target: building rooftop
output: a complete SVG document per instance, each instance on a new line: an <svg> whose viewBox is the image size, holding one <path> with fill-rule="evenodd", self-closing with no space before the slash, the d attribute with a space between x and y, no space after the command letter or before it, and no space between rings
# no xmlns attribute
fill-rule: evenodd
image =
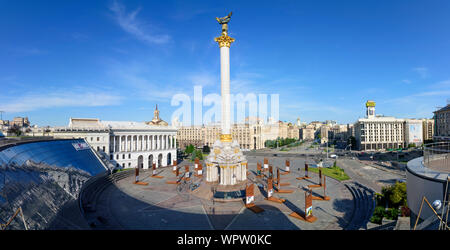
<svg viewBox="0 0 450 250"><path fill-rule="evenodd" d="M449 111L450 109L450 104L448 104L448 105L438 110L433 112L434 113L442 112L445 111Z"/></svg>

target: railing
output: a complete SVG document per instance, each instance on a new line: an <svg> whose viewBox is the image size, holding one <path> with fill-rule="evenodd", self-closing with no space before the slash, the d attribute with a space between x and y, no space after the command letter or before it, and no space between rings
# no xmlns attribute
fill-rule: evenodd
<svg viewBox="0 0 450 250"><path fill-rule="evenodd" d="M423 162L425 166L431 169L441 171L450 171L450 142L435 142L437 143L425 144L423 150L424 154L423 158Z"/></svg>

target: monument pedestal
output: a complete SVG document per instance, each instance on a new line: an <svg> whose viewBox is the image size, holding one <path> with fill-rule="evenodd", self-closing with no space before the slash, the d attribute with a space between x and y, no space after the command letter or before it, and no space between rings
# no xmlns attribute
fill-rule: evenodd
<svg viewBox="0 0 450 250"><path fill-rule="evenodd" d="M247 161L245 156L243 155L238 143L232 140L230 141L223 141L219 140L214 143L211 151L206 160L206 181L210 183L216 182L220 185L226 185L231 186L239 184L247 180Z"/></svg>

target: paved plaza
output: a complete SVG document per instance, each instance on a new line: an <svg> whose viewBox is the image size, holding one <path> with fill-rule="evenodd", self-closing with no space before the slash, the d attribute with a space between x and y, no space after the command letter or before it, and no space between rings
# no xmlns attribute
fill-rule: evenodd
<svg viewBox="0 0 450 250"><path fill-rule="evenodd" d="M265 200L266 191L263 185L264 181L255 177L257 162L263 162L264 157L248 156L249 172L248 181L255 183L255 204L266 211L256 214L245 208L243 200L228 202L220 202L202 198L203 196L196 193L202 190L201 186L193 191L189 191L185 184L178 185L166 184L166 181L175 181L175 175L170 168L157 169L157 174L165 178L150 178L151 172L147 171L141 172L140 180L150 184L146 186L133 184L134 175L121 180L114 185L108 186L100 195L96 204L96 212L94 216L102 222L97 229L148 229L163 230L167 229L206 230L214 229L223 230L280 229L285 230L302 229L306 230L315 229L343 229L348 225L354 209L353 197L345 185L331 178L327 178L327 194L332 199L328 201L313 201L313 215L319 219L313 223L304 222L288 215L294 211L303 213L305 198L304 186L318 183L318 175L310 172L311 180L299 180L295 178L304 175L304 159L296 158L291 158L291 173L287 175L281 175L281 183L291 183L281 189L291 189L295 192L288 194L282 194L274 192L274 196L285 199L285 203L280 204ZM272 157L269 161L274 168L274 173L276 177L276 167L280 167L280 173L284 172L285 157ZM323 195L323 188L314 188L313 195L318 196ZM205 185L201 178L194 177L192 182ZM189 162L183 162L179 165L184 172L184 166ZM192 162L191 167L191 174L193 171Z"/></svg>

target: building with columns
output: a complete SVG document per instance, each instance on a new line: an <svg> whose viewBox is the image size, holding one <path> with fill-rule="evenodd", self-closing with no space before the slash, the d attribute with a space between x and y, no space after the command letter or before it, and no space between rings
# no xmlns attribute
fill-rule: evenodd
<svg viewBox="0 0 450 250"><path fill-rule="evenodd" d="M107 157L112 164L116 167L123 168L132 168L139 167L144 169L151 168L153 162L158 167L172 165L173 160L177 160L176 136L177 130L171 126L157 125L150 125L144 122L112 121L102 121L98 119L82 118L71 118L68 127L55 127L53 133L54 138L84 138L89 145L99 154Z"/></svg>

